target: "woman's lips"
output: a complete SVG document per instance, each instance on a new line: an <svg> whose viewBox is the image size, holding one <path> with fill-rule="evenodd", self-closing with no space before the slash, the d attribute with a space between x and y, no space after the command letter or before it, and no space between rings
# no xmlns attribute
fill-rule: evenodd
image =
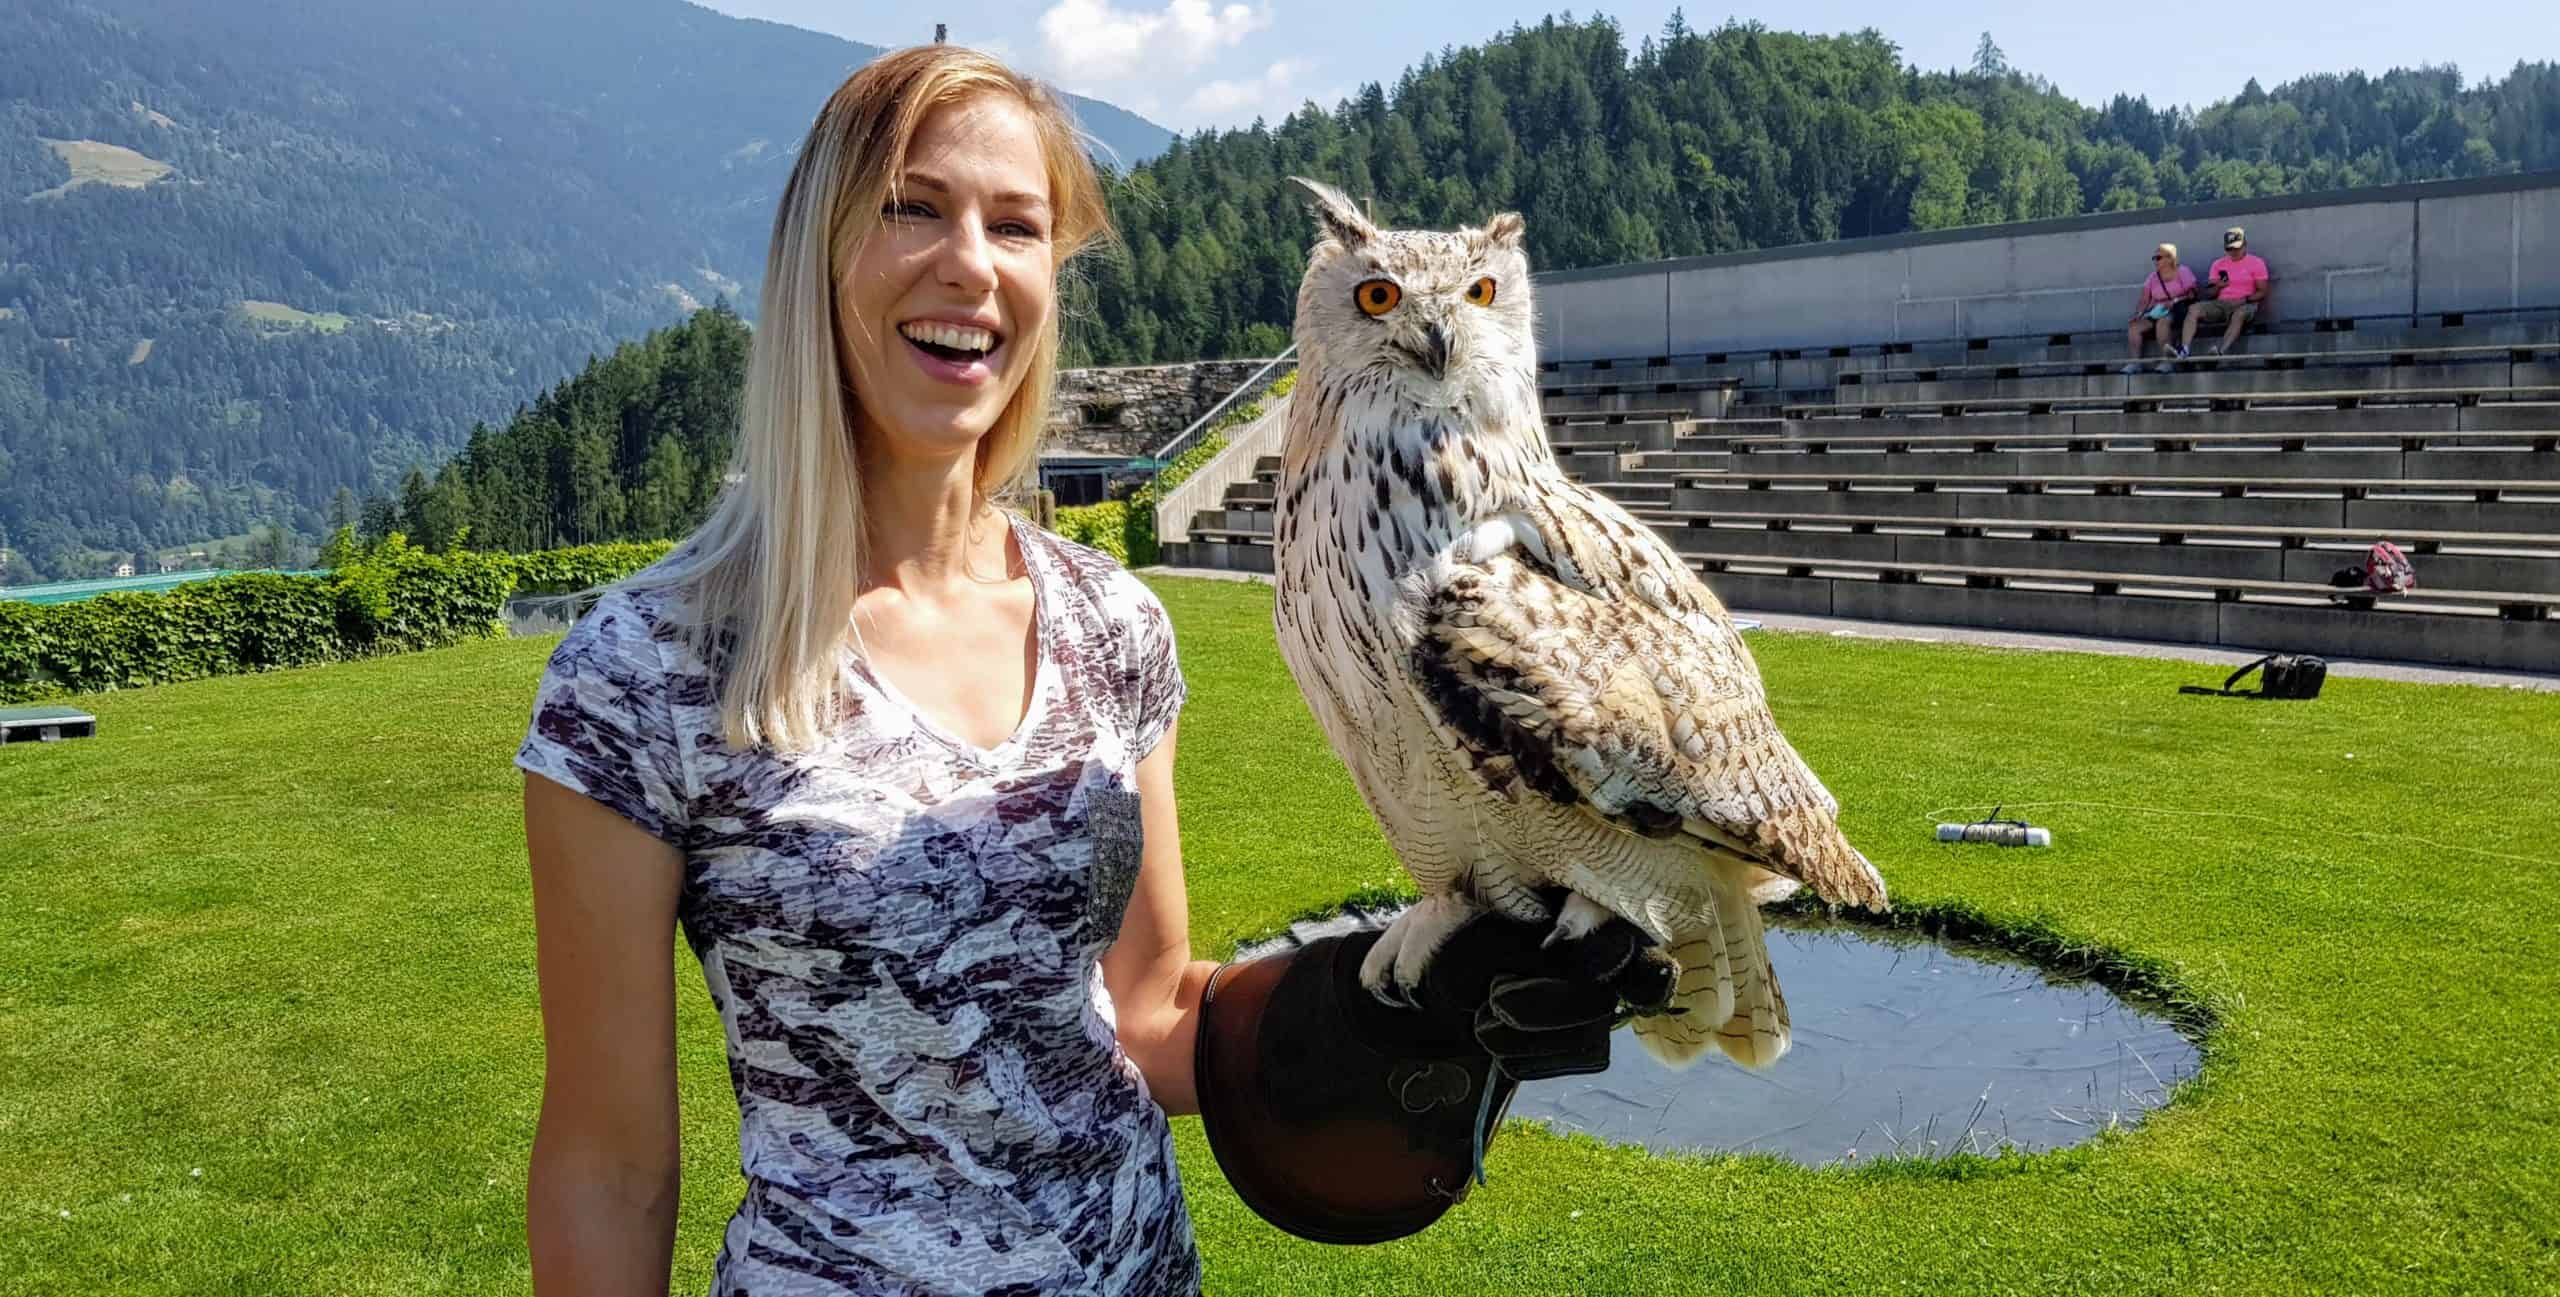
<svg viewBox="0 0 2560 1297"><path fill-rule="evenodd" d="M927 376L939 381L959 386L979 386L992 381L996 372L992 362L1002 351L1005 344L999 342L995 348L972 359L955 360L936 355L914 341L901 336L907 350Z"/></svg>

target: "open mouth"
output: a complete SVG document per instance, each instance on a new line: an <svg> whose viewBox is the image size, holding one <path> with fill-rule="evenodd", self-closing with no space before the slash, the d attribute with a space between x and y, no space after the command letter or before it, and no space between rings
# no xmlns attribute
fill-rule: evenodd
<svg viewBox="0 0 2560 1297"><path fill-rule="evenodd" d="M992 331L979 327L932 321L911 321L898 326L899 333L912 346L924 355L947 366L971 368L984 361L1002 344L1002 339Z"/></svg>

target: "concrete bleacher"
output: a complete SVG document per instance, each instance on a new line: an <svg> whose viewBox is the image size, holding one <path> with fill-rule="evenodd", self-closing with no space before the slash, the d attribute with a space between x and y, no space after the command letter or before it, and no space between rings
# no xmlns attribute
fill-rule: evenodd
<svg viewBox="0 0 2560 1297"><path fill-rule="evenodd" d="M2348 315L2295 311L2251 332L2236 355L2192 358L2167 373L2124 374L2122 327L2044 327L1970 336L1881 339L1846 326L1832 345L1808 344L1803 327L1762 350L1740 350L1731 336L1645 336L1615 357L1558 345L1539 373L1548 434L1564 467L1656 528L1735 609L2181 642L2476 667L2560 671L2560 270L2512 259L2560 260L2560 177L2507 189L2524 227L2478 243L2513 262L2485 268L2409 252L2407 298L2448 309ZM1169 548L1169 562L1268 572L1276 458L1266 458ZM2402 544L2418 567L2418 589L2381 597L2331 583L2380 539ZM2278 294L2308 295L2289 282L2262 203L2250 221L2254 243L2278 266ZM2428 265L2473 286L2452 294L2413 281ZM1661 309L1659 278L1638 284L1635 299ZM1938 237L1954 256L1983 251Z"/></svg>

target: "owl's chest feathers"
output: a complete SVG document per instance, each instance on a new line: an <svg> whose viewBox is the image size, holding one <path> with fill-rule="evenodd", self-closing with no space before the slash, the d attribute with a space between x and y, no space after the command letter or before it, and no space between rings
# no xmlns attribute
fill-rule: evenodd
<svg viewBox="0 0 2560 1297"><path fill-rule="evenodd" d="M1348 601L1382 607L1393 602L1402 584L1480 522L1517 506L1528 492L1540 462L1553 466L1542 445L1520 445L1466 426L1463 411L1370 411L1367 419L1347 410L1331 447L1284 472L1276 505L1280 559L1312 581L1346 582Z"/></svg>
<svg viewBox="0 0 2560 1297"><path fill-rule="evenodd" d="M1284 463L1275 503L1277 607L1285 656L1330 730L1367 729L1413 721L1411 694L1399 680L1423 631L1419 617L1438 558L1477 523L1514 507L1531 491L1537 464L1554 465L1533 420L1488 417L1483 411L1430 409L1403 402L1364 373L1337 383L1303 381L1297 399L1307 401ZM1526 427L1526 439L1505 430Z"/></svg>

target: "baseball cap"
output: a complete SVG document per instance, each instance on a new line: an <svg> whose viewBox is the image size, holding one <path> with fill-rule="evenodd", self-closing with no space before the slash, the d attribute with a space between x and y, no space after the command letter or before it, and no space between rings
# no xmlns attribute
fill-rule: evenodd
<svg viewBox="0 0 2560 1297"><path fill-rule="evenodd" d="M2243 227L2234 226L2226 229L2222 237L2223 246L2228 247L2245 242L2245 232Z"/></svg>

